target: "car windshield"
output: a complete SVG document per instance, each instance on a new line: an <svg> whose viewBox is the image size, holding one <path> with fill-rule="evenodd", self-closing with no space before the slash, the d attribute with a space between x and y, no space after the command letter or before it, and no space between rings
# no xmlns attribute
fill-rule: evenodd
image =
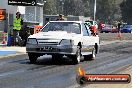
<svg viewBox="0 0 132 88"><path fill-rule="evenodd" d="M132 28L132 25L126 25L122 28Z"/></svg>
<svg viewBox="0 0 132 88"><path fill-rule="evenodd" d="M81 32L81 27L80 23L70 22L49 22L42 30L42 32L55 31L66 31L68 33L73 33L80 34Z"/></svg>

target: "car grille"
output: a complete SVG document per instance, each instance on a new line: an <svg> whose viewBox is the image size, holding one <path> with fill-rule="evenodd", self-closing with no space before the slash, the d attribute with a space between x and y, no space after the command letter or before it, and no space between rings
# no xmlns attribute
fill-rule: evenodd
<svg viewBox="0 0 132 88"><path fill-rule="evenodd" d="M58 45L60 41L58 40L53 40L43 39L39 39L37 40L38 44L49 45Z"/></svg>

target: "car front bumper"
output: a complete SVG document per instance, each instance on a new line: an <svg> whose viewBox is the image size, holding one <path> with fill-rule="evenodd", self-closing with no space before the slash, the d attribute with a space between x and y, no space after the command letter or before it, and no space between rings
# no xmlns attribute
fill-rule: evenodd
<svg viewBox="0 0 132 88"><path fill-rule="evenodd" d="M45 54L50 54L48 55L57 54L70 55L75 55L77 50L77 46L65 45L45 45L31 44L27 44L26 47L26 52L28 53L32 53Z"/></svg>

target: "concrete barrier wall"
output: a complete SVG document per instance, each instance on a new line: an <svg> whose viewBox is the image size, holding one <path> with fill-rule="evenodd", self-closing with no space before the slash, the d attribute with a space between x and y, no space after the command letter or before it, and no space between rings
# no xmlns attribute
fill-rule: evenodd
<svg viewBox="0 0 132 88"><path fill-rule="evenodd" d="M109 41L116 40L120 40L118 36L118 33L99 33L100 40L103 41ZM122 34L122 38L120 39L125 40L132 40L132 34L128 33L122 33L121 36ZM1 35L2 31L0 31L0 42L2 42L2 37L1 39L2 33Z"/></svg>

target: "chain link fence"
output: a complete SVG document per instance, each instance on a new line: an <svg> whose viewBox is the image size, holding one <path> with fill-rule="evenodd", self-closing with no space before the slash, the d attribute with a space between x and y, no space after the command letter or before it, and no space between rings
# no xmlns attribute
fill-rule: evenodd
<svg viewBox="0 0 132 88"><path fill-rule="evenodd" d="M26 7L25 10L24 21L27 22L39 23L40 21L40 7L30 6Z"/></svg>

